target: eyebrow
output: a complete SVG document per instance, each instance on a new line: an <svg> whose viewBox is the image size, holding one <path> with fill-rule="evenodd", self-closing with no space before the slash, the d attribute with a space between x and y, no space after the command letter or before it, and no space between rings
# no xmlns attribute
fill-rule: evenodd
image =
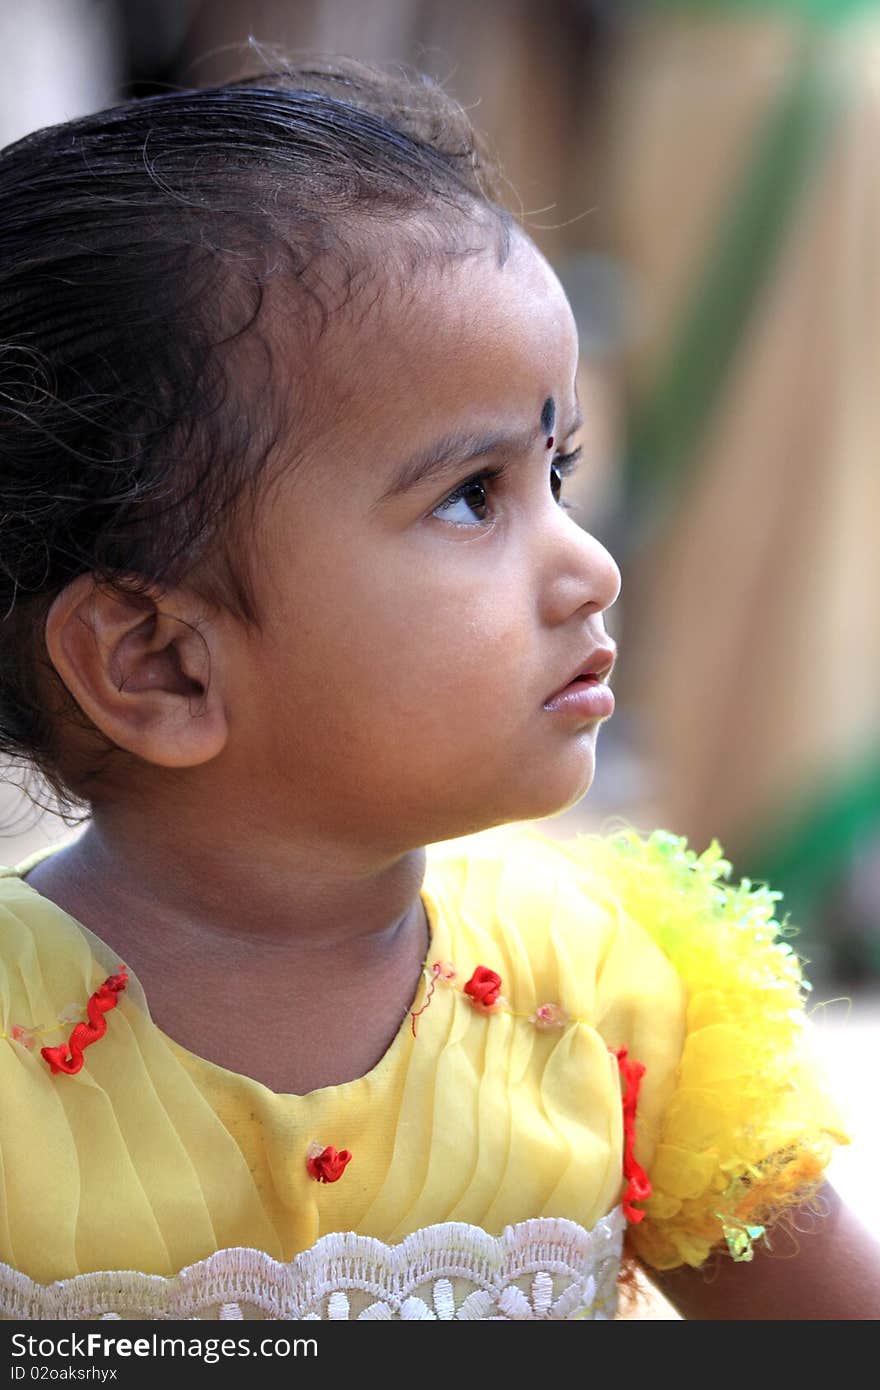
<svg viewBox="0 0 880 1390"><path fill-rule="evenodd" d="M525 452L535 444L547 431L545 424L548 415L545 407L540 421L533 429L520 431L499 430L484 432L464 430L448 434L398 465L386 489L374 505L379 505L410 490L418 485L444 478L449 472L467 462L498 451ZM579 404L559 438L565 438L585 423Z"/></svg>

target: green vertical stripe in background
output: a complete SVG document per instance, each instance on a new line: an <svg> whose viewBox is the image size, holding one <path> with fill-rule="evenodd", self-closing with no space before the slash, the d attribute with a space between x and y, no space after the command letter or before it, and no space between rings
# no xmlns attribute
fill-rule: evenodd
<svg viewBox="0 0 880 1390"><path fill-rule="evenodd" d="M624 451L628 504L638 520L663 511L686 486L691 469L699 466L698 447L756 302L772 271L788 230L799 208L801 196L812 182L834 127L841 102L836 75L829 71L824 44L812 33L804 38L789 77L757 137L755 147L720 214L717 234L695 275L688 300L653 387L630 409Z"/></svg>

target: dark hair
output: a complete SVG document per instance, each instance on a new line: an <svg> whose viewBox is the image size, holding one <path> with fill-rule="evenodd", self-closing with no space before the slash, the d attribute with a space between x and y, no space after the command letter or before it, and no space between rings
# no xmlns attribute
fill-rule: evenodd
<svg viewBox="0 0 880 1390"><path fill-rule="evenodd" d="M248 500L255 505L267 458L284 422L294 445L306 429L287 375L284 408L272 409L272 355L259 318L269 280L303 292L294 315L293 381L308 376L307 316L316 307L323 327L329 310L310 271L328 253L342 268L347 300L380 261L386 275L394 261L387 236L371 255L364 232L383 223L407 229L394 243L403 284L417 266L486 249L438 240L436 232L467 227L486 211L499 232L499 263L507 257L512 217L496 200L502 174L462 109L433 79L334 56L208 89L172 91L36 132L0 152L0 727L0 755L38 771L64 811L87 798L64 769L59 713L81 723L85 718L61 687L55 711L46 708L47 679L62 687L44 649L44 620L54 597L76 576L87 572L112 588L168 588L208 557L205 597L260 625L245 556L234 553L232 520Z"/></svg>

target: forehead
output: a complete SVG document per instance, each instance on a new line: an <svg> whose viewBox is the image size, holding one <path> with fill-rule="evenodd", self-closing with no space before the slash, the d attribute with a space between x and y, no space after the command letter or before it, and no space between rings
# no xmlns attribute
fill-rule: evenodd
<svg viewBox="0 0 880 1390"><path fill-rule="evenodd" d="M317 351L315 378L328 411L343 406L331 426L372 448L411 441L413 431L429 437L463 412L508 423L529 418L547 398L571 390L577 363L577 329L570 305L551 266L525 235L515 229L506 262L499 266L494 240L488 233L477 254L453 255L422 266L408 279L377 264L357 296L369 305L365 312L355 299L347 311L331 317Z"/></svg>

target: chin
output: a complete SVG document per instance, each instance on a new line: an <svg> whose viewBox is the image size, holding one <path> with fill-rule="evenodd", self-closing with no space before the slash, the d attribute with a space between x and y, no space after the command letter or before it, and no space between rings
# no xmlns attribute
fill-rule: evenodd
<svg viewBox="0 0 880 1390"><path fill-rule="evenodd" d="M556 798L551 805L547 805L546 809L536 811L528 818L533 819L551 819L568 811L578 804L589 792L593 779L592 775L577 789L565 798Z"/></svg>
<svg viewBox="0 0 880 1390"><path fill-rule="evenodd" d="M545 767L543 777L539 779L529 795L522 800L522 805L511 819L522 820L535 820L548 819L568 811L585 797L593 783L595 772L595 752L593 746L577 767L558 768L552 776Z"/></svg>
<svg viewBox="0 0 880 1390"><path fill-rule="evenodd" d="M455 810L448 809L441 822L427 827L428 835L420 844L457 838L509 823L549 819L570 809L583 799L593 783L595 771L595 736L580 743L577 755L570 744L563 755L552 761L537 757L526 767L522 762L512 771L520 774L515 780L496 767L493 781L471 788L464 801L459 800ZM463 775L456 786L458 791L465 780Z"/></svg>

